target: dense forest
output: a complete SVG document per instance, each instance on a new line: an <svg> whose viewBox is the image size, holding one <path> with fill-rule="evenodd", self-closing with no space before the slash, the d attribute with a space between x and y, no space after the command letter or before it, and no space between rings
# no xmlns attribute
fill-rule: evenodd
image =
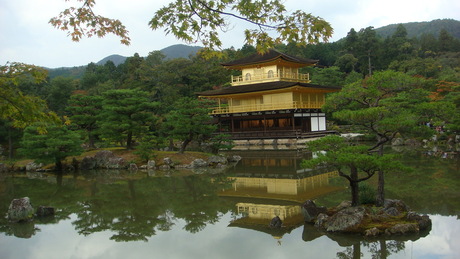
<svg viewBox="0 0 460 259"><path fill-rule="evenodd" d="M239 49L224 49L220 57L205 59L199 53L189 58L168 59L159 51L153 51L146 57L141 57L136 53L117 66L111 60L102 65L91 63L84 68L81 78L70 76L59 76L36 81L33 73L17 75L13 83L7 74L14 70L3 69L2 85L15 85L22 96L33 98L34 103L45 102L47 108L42 112L53 115L52 123L37 125L27 118L28 112L5 114L0 118L0 157L12 159L24 156L50 162L58 158L49 151L50 139L56 139L57 152L71 154L81 152L81 146L88 149L112 146L122 146L141 151L169 147L172 139L185 143L209 141L215 129L209 122L207 107L214 105L196 98L197 92L230 86L230 75L237 72L224 69L220 64L257 52L254 47L246 45ZM406 28L399 24L392 34L386 37L379 36L373 26L356 31L352 28L345 38L337 42L303 46L292 44L276 46L279 51L296 56L319 60L318 66L305 69L314 84L344 86L364 79L378 72L390 70L423 80L421 87L431 102L446 102L453 104L455 113L459 115L460 103L460 40L442 29L438 35L423 34L419 37L409 37ZM460 125L457 116L434 123L444 123L452 134L458 134ZM219 138L211 141L216 149L223 140ZM181 151L185 151L186 145L182 145Z"/></svg>

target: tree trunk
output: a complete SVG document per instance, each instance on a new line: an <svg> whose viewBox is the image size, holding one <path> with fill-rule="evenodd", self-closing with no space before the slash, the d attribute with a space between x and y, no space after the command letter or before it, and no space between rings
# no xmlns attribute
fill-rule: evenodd
<svg viewBox="0 0 460 259"><path fill-rule="evenodd" d="M360 259L361 257L361 255L360 242L358 244L354 244L353 247L353 259Z"/></svg>
<svg viewBox="0 0 460 259"><path fill-rule="evenodd" d="M13 145L12 132L11 127L8 127L8 156L9 160L13 159Z"/></svg>
<svg viewBox="0 0 460 259"><path fill-rule="evenodd" d="M384 204L385 199L384 184L385 183L384 176L384 172L380 170L378 172L378 184L377 191L376 204L374 204L378 207L382 207ZM378 152L379 156L382 156L383 154L383 145L381 145Z"/></svg>
<svg viewBox="0 0 460 259"><path fill-rule="evenodd" d="M62 172L63 167L62 162L60 159L56 159L55 164L55 170L59 172Z"/></svg>
<svg viewBox="0 0 460 259"><path fill-rule="evenodd" d="M169 151L173 151L174 149L174 142L172 138L170 138L169 141Z"/></svg>
<svg viewBox="0 0 460 259"><path fill-rule="evenodd" d="M191 139L185 139L180 148L179 153L182 154L184 153L187 146L191 141Z"/></svg>
<svg viewBox="0 0 460 259"><path fill-rule="evenodd" d="M126 146L128 150L131 150L132 148L132 133L133 132L129 131L127 137Z"/></svg>
<svg viewBox="0 0 460 259"><path fill-rule="evenodd" d="M369 66L368 68L369 72L369 76L372 76L372 72L371 59L371 50L368 50L368 66Z"/></svg>
<svg viewBox="0 0 460 259"><path fill-rule="evenodd" d="M88 140L89 144L88 142L89 148L90 148L94 149L95 147L95 138L91 131L89 132L88 133Z"/></svg>
<svg viewBox="0 0 460 259"><path fill-rule="evenodd" d="M380 257L378 258L383 259L387 259L388 255L387 247L386 242L385 240L381 240L379 241L380 245Z"/></svg>
<svg viewBox="0 0 460 259"><path fill-rule="evenodd" d="M359 191L358 172L356 167L351 167L350 170L350 184L352 199L352 206L358 206L359 204Z"/></svg>

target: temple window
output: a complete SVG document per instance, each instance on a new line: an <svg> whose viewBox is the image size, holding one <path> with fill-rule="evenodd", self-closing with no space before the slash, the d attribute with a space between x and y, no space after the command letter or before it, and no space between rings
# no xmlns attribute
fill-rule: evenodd
<svg viewBox="0 0 460 259"><path fill-rule="evenodd" d="M274 73L273 70L269 70L267 74L268 78L273 78L274 77Z"/></svg>
<svg viewBox="0 0 460 259"><path fill-rule="evenodd" d="M245 78L246 82L247 81L251 80L251 74L250 73L246 73Z"/></svg>

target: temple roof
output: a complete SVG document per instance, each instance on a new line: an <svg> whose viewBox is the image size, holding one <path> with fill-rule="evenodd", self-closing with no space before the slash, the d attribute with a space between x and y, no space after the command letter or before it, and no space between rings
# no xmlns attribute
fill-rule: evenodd
<svg viewBox="0 0 460 259"><path fill-rule="evenodd" d="M272 90L278 90L295 86L300 86L300 87L320 89L329 90L338 90L343 87L337 86L326 86L314 84L294 82L276 81L277 82L272 82L252 84L247 85L235 86L228 87L220 89L201 92L197 93L200 96L213 96L226 95L246 93L263 91Z"/></svg>
<svg viewBox="0 0 460 259"><path fill-rule="evenodd" d="M257 53L243 58L226 63L220 64L223 66L229 68L250 65L254 65L263 63L272 62L278 59L281 59L290 62L304 65L304 66L317 64L318 60L308 59L301 58L288 55L280 52L274 49L270 49L267 53L261 54Z"/></svg>

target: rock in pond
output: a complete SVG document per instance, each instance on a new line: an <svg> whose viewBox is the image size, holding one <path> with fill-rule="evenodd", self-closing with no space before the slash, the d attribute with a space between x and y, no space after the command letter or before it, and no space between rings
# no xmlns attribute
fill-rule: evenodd
<svg viewBox="0 0 460 259"><path fill-rule="evenodd" d="M46 206L40 206L37 208L36 215L38 217L43 217L54 216L55 214L55 209L54 207Z"/></svg>
<svg viewBox="0 0 460 259"><path fill-rule="evenodd" d="M7 215L9 221L15 222L28 221L32 219L34 214L34 210L31 203L29 198L27 197L17 199L13 199L10 204Z"/></svg>
<svg viewBox="0 0 460 259"><path fill-rule="evenodd" d="M327 208L325 207L319 207L311 200L306 200L302 205L301 210L304 217L305 222L312 223L316 220L317 216L321 213L325 213L327 210Z"/></svg>
<svg viewBox="0 0 460 259"><path fill-rule="evenodd" d="M272 228L280 228L282 225L282 221L279 216L275 216L271 221L269 225Z"/></svg>
<svg viewBox="0 0 460 259"><path fill-rule="evenodd" d="M329 232L342 232L349 231L361 224L364 217L365 211L364 207L350 207L342 210L338 212L334 215L328 218L327 222L327 226L326 230Z"/></svg>

